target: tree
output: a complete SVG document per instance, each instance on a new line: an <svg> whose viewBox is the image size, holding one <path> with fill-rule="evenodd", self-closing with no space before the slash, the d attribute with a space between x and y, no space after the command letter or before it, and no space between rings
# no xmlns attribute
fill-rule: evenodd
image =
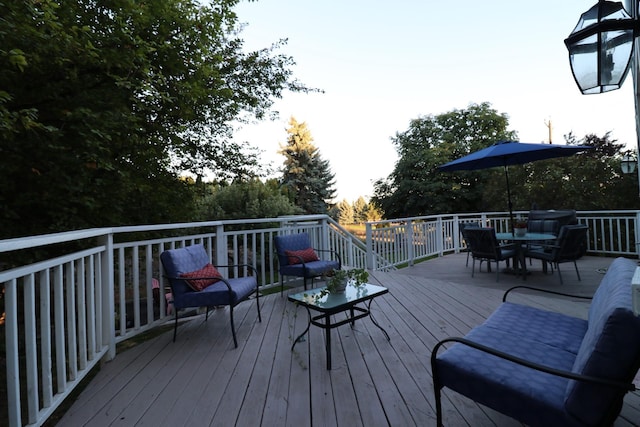
<svg viewBox="0 0 640 427"><path fill-rule="evenodd" d="M279 216L300 214L300 209L291 203L287 197L281 192L277 182L269 179L265 184L257 179L241 182L235 182L229 185L223 185L212 183L206 184L208 194L198 201L196 220L209 220L257 218L274 218Z"/></svg>
<svg viewBox="0 0 640 427"><path fill-rule="evenodd" d="M367 204L366 216L365 220L366 222L373 221L378 221L382 219L383 217L383 213L375 204L371 202Z"/></svg>
<svg viewBox="0 0 640 427"><path fill-rule="evenodd" d="M354 210L352 205L345 199L344 199L336 205L337 211L337 221L341 224L345 225L354 223Z"/></svg>
<svg viewBox="0 0 640 427"><path fill-rule="evenodd" d="M637 175L627 176L621 173L620 164L624 146L611 139L610 132L601 137L590 134L579 140L571 133L564 138L569 145L587 145L594 148L570 157L529 163L510 170L514 179L523 184L515 186L513 196L517 202L514 206L528 208L535 204L539 209L567 209L588 210L611 209L640 209L640 200L637 195Z"/></svg>
<svg viewBox="0 0 640 427"><path fill-rule="evenodd" d="M361 196L354 202L353 206L354 216L354 221L358 223L367 222L367 217L368 205L363 196Z"/></svg>
<svg viewBox="0 0 640 427"><path fill-rule="evenodd" d="M215 172L217 179L245 178L258 175L258 155L248 145L231 140L233 123L263 118L284 90L301 91L308 90L291 77L292 58L274 53L282 45L281 41L266 49L244 53L233 8L239 0L216 0L208 4L177 0L121 1L117 2L44 0L0 2L0 160L4 178L0 184L0 215L4 226L1 237L5 237L87 227L189 219L193 198L176 176L185 169L200 177L206 169Z"/></svg>
<svg viewBox="0 0 640 427"><path fill-rule="evenodd" d="M331 201L335 196L334 181L335 176L331 171L329 162L321 157L319 149L312 144L313 139L305 122L300 123L292 116L289 122L287 144L281 145L279 153L286 157L283 166L282 184L289 189L295 204L303 209L305 213L310 214L328 213Z"/></svg>
<svg viewBox="0 0 640 427"><path fill-rule="evenodd" d="M466 110L456 110L435 116L431 115L412 120L407 131L396 134L393 142L399 155L399 159L389 177L375 182L372 202L382 210L387 218L407 217L447 212L461 212L474 211L488 207L483 198L485 186L490 186L496 179L486 180L492 176L493 171L476 171L451 174L439 173L437 166L488 146L500 140L515 139L516 133L508 130L508 116L497 112L487 103L470 105Z"/></svg>
<svg viewBox="0 0 640 427"><path fill-rule="evenodd" d="M503 168L497 168L449 173L438 172L437 166L479 150L500 140L515 139L515 132L507 131L507 115L497 113L486 104L470 106L467 110L450 112L436 117L431 116L412 121L409 130L395 137L400 157L391 176L375 183L375 196L370 203L383 208L386 218L392 218L443 213L495 211L506 211L508 207L506 183ZM513 210L528 210L532 208L589 210L606 209L640 209L636 177L622 175L620 169L623 145L611 139L608 133L601 137L591 134L580 140L571 134L564 136L568 144L590 145L594 148L570 157L544 160L508 167Z"/></svg>

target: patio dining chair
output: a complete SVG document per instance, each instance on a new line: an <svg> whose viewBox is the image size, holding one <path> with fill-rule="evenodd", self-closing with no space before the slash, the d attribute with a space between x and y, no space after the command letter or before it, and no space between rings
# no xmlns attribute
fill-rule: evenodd
<svg viewBox="0 0 640 427"><path fill-rule="evenodd" d="M331 271L341 269L341 260L339 255L336 251L328 250L321 250L312 247L308 233L297 233L293 234L276 236L274 242L279 263L280 282L282 295L284 284L283 280L284 276L289 276L302 277L305 290L307 289L307 279L311 279L313 284L313 279L323 275ZM319 253L331 259L323 259L317 254Z"/></svg>
<svg viewBox="0 0 640 427"><path fill-rule="evenodd" d="M482 261L486 261L488 266L488 271L491 272L491 263L493 260L496 264L496 281L499 281L499 261L505 261L509 266L509 259L514 258L516 254L513 244L500 244L497 239L495 229L486 227L473 227L465 229L466 237L471 249L472 263L472 277L474 277L475 265L476 260L480 261L479 271L480 270Z"/></svg>
<svg viewBox="0 0 640 427"><path fill-rule="evenodd" d="M579 282L581 279L576 260L583 256L585 250L584 246L586 241L587 236L588 226L583 224L576 225L565 225L560 228L560 232L556 241L551 244L542 244L526 251L526 258L542 260L546 272L546 263L549 263L553 273L554 267L558 272L560 284L564 284L559 266L559 264L567 262L573 262Z"/></svg>
<svg viewBox="0 0 640 427"><path fill-rule="evenodd" d="M469 223L460 223L459 226L460 232L463 238L464 243L465 243L467 255L466 262L466 266L468 267L469 258L471 253L467 236L466 235L465 230L469 228L476 228L480 227L480 224L476 222L471 222Z"/></svg>
<svg viewBox="0 0 640 427"><path fill-rule="evenodd" d="M160 256L161 261L172 291L175 318L173 339L175 343L178 321L178 311L185 308L194 307L206 307L205 321L208 320L209 311L212 307L221 306L229 306L231 328L235 347L237 348L237 341L233 315L235 306L248 299L255 293L256 306L258 311L258 318L261 323L257 271L249 265L212 266L208 255L203 245L197 244L177 249L164 251ZM235 267L239 271L246 271L252 274L244 277L226 278L216 269L225 267L232 271Z"/></svg>

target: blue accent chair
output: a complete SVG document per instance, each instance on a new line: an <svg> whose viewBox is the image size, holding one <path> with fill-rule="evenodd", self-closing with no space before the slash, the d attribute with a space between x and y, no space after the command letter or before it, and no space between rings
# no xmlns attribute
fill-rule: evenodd
<svg viewBox="0 0 640 427"><path fill-rule="evenodd" d="M172 291L175 318L173 342L176 338L178 321L178 310L190 307L207 307L205 322L208 318L209 308L217 306L229 306L231 328L235 347L237 348L237 341L234 323L233 310L236 305L250 298L251 294L256 294L255 298L259 321L261 322L257 273L255 269L248 265L240 265L218 266L219 267L241 267L250 271L254 275L245 277L225 278L220 276L212 277L190 277L188 280L209 279L214 278L220 280L200 291L196 291L187 284L187 278L181 277L184 273L194 272L201 269L211 261L203 245L197 244L181 248L164 251L160 256L161 261Z"/></svg>
<svg viewBox="0 0 640 427"><path fill-rule="evenodd" d="M313 248L320 258L316 261L305 262L302 258L296 256L298 262L294 264L290 263L290 256L286 254L286 251L298 251L312 248L311 242L308 233L298 233L294 234L275 236L274 242L279 263L279 267L281 290L281 296L284 288L283 277L288 276L302 277L305 290L307 289L307 279L312 279L321 276L329 271L341 269L341 260L339 255L336 251L328 250L321 250ZM333 258L329 260L322 259L322 255Z"/></svg>

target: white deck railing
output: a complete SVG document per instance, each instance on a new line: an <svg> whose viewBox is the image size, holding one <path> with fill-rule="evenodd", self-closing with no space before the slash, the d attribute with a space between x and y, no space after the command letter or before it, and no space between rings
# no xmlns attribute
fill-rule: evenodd
<svg viewBox="0 0 640 427"><path fill-rule="evenodd" d="M503 212L437 215L370 222L366 224L367 265L374 270L382 267L412 265L414 262L459 251L464 248L459 231L459 224L467 222L478 222L495 228L499 232L509 232L509 216ZM587 253L612 256L638 256L640 211L621 211L581 211L577 213L578 222L588 225ZM513 213L527 217L527 211ZM381 260L388 264L380 264Z"/></svg>
<svg viewBox="0 0 640 427"><path fill-rule="evenodd" d="M458 226L460 222L481 221L505 232L509 227L505 212L457 215L441 215L367 223L366 244L350 234L327 216L319 215L261 219L93 229L0 241L0 252L9 263L11 268L0 272L0 282L4 288L7 406L8 419L0 419L1 426L41 425L99 361L112 359L116 354L116 344L167 321L166 282L162 276L159 254L164 250L199 243L207 247L214 265L249 264L258 270L262 289L280 285L272 237L305 230L310 233L314 247L339 251L344 266L387 269L462 250ZM639 214L635 211L579 212L579 220L590 227L589 252L610 255L637 255Z"/></svg>

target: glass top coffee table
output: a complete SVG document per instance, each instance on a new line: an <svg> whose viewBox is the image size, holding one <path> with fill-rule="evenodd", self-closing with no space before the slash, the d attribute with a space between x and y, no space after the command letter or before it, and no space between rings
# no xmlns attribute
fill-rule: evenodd
<svg viewBox="0 0 640 427"><path fill-rule="evenodd" d="M325 329L325 334L327 370L331 370L331 329L349 323L353 327L355 320L369 316L374 324L383 332L386 338L390 340L389 335L375 320L370 311L372 301L376 297L388 293L388 289L384 287L370 284L364 284L358 287L349 284L344 293L323 295L320 299L315 297L325 289L324 287L289 295L288 300L303 306L307 309L309 320L307 327L293 342L292 351L295 346L308 331L311 324ZM348 312L346 319L332 323L331 316L344 312ZM318 311L320 315L312 316L310 310ZM360 303L367 303L366 307L356 306Z"/></svg>

